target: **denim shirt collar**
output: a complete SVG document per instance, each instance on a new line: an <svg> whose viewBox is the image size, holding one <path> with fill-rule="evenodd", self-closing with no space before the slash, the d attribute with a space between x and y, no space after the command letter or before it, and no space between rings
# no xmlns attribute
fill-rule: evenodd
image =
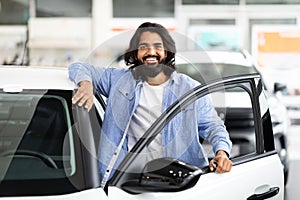
<svg viewBox="0 0 300 200"><path fill-rule="evenodd" d="M179 84L178 78L178 74L175 70L171 75L170 78L171 82L175 84Z"/></svg>

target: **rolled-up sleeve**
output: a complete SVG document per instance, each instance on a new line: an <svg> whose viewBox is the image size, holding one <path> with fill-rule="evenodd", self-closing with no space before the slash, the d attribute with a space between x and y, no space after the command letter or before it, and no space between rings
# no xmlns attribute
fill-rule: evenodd
<svg viewBox="0 0 300 200"><path fill-rule="evenodd" d="M69 73L69 77L71 81L75 82L76 84L80 83L80 82L85 80L93 82L92 81L92 79L90 69L91 68L88 63L79 62L75 62L70 65L68 69Z"/></svg>
<svg viewBox="0 0 300 200"><path fill-rule="evenodd" d="M88 63L82 62L75 62L71 64L68 69L69 71L69 79L77 84L85 80L93 82L94 85L97 81L95 80L100 80L102 73L103 75L104 69L99 67L95 67L92 65Z"/></svg>

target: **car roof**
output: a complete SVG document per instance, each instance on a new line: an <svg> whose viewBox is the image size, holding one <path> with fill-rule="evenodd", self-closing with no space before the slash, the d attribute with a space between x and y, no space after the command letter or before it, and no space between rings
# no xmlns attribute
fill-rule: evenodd
<svg viewBox="0 0 300 200"><path fill-rule="evenodd" d="M68 76L68 72L67 68L55 67L18 66L0 66L0 88L12 92L17 92L24 89L53 89L72 90L75 88L75 84L69 80Z"/></svg>
<svg viewBox="0 0 300 200"><path fill-rule="evenodd" d="M253 67L253 63L252 61L246 52L240 51L186 51L182 52L177 52L176 59L176 64L195 63L222 63L227 64L225 63L231 64L242 65L246 66Z"/></svg>

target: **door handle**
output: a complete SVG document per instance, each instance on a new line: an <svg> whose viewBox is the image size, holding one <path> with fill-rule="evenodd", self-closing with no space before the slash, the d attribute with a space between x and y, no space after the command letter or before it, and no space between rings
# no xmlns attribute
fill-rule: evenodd
<svg viewBox="0 0 300 200"><path fill-rule="evenodd" d="M274 196L278 194L279 192L279 187L273 187L269 189L269 191L259 194L254 194L248 197L247 200L263 200Z"/></svg>

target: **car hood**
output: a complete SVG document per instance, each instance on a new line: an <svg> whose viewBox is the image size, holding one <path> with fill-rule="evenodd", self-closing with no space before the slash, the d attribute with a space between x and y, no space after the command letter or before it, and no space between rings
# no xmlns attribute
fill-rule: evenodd
<svg viewBox="0 0 300 200"><path fill-rule="evenodd" d="M67 68L49 67L26 67L12 66L8 67L0 66L0 88L4 89L4 91L11 92L19 92L25 89L60 89L73 90L75 87L74 83L71 82L68 77L68 73Z"/></svg>

